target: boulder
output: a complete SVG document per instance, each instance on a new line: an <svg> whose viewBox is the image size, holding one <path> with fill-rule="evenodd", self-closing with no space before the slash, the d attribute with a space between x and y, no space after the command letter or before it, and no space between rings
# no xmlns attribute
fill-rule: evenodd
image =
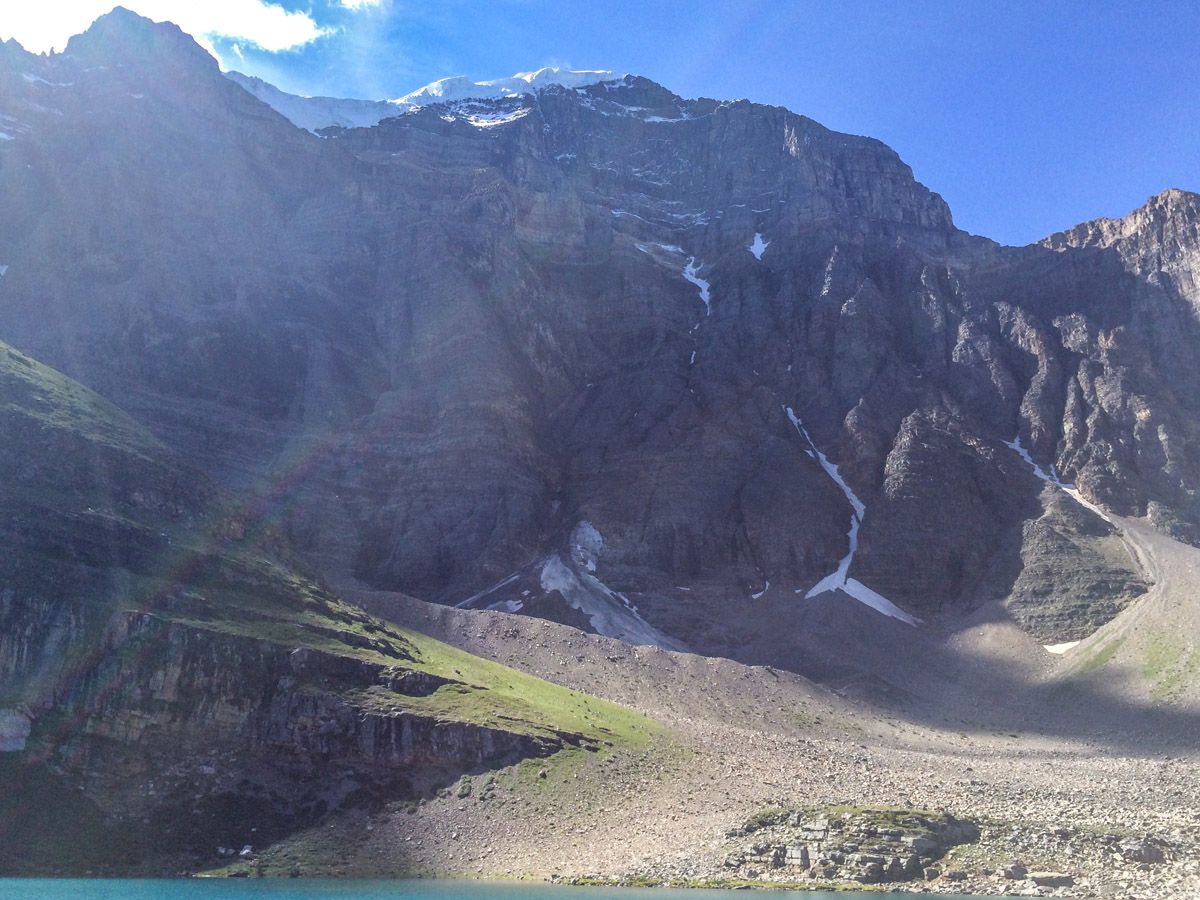
<svg viewBox="0 0 1200 900"><path fill-rule="evenodd" d="M810 865L810 853L807 845L803 844L788 845L785 849L785 854L786 864L798 866L806 868Z"/></svg>
<svg viewBox="0 0 1200 900"><path fill-rule="evenodd" d="M1123 858L1128 861L1150 864L1162 863L1166 858L1162 848L1158 843L1151 841L1132 840L1123 842L1119 845L1119 850Z"/></svg>
<svg viewBox="0 0 1200 900"><path fill-rule="evenodd" d="M1023 865L1019 863L1014 863L1002 867L996 872L999 877L1011 880L1024 880L1028 874L1028 869Z"/></svg>
<svg viewBox="0 0 1200 900"><path fill-rule="evenodd" d="M871 884L880 883L884 878L884 869L882 864L878 862L869 862L854 877L856 881L866 884Z"/></svg>
<svg viewBox="0 0 1200 900"><path fill-rule="evenodd" d="M1051 872L1032 872L1028 874L1028 880L1032 881L1037 887L1048 887L1052 888L1061 887L1068 887L1074 885L1074 877L1068 874Z"/></svg>

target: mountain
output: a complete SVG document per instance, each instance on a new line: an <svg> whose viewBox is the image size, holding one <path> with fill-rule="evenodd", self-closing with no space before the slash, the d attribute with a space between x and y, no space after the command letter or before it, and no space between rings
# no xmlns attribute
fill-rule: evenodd
<svg viewBox="0 0 1200 900"><path fill-rule="evenodd" d="M461 775L573 745L635 744L656 725L609 705L597 725L582 696L461 656L397 622L418 598L461 609L461 632L525 635L515 614L549 620L538 627L795 673L913 719L990 716L995 728L1075 722L1080 696L1095 697L1112 727L1145 713L1172 735L1195 727L1195 648L1153 637L1196 619L1186 574L1200 533L1198 294L1200 196L1169 190L1123 219L1090 222L1027 247L1005 247L957 229L947 206L882 142L835 132L779 106L681 97L642 76L544 70L494 82L442 81L392 102L292 97L256 79L227 75L181 31L116 9L52 57L0 46L0 330L6 349L4 477L9 553L0 589L11 726L49 754L77 754L64 771L106 804L131 772L160 772L167 748L213 739L229 757L191 759L182 779L207 769L260 775L264 834L305 828L351 793L406 779L396 796L426 795ZM244 839L232 834L189 831L162 852ZM353 781L338 798L304 794L294 786L335 776ZM413 723L401 757L378 758L397 721ZM46 719L64 695L85 726ZM299 726L335 720L333 746ZM629 658L613 650L609 678L629 679ZM276 768L279 737L302 761ZM85 656L82 682L63 646ZM743 665L722 678L767 677ZM601 678L597 694L625 696Z"/></svg>
<svg viewBox="0 0 1200 900"><path fill-rule="evenodd" d="M836 133L778 107L681 98L642 77L544 71L501 82L446 81L414 93L429 101L366 128L324 127L320 138L294 127L250 95L290 108L262 86L228 79L178 30L114 11L55 58L6 49L5 107L16 139L5 142L0 334L115 401L221 485L274 498L294 543L332 583L496 608L529 608L613 636L823 672L822 636L801 655L771 646L785 617L790 648L837 627L845 604L856 599L925 634L996 603L1046 645L1083 638L1145 590L1145 577L1101 511L1146 517L1184 541L1196 536L1194 432L1196 206L1192 195L1169 191L1126 220L1085 225L1027 248L1005 248L955 229L947 206L880 142Z"/></svg>

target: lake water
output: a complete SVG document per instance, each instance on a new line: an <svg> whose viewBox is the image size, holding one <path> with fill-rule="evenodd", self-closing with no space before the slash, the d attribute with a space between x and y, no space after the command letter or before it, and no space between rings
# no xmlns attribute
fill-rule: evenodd
<svg viewBox="0 0 1200 900"><path fill-rule="evenodd" d="M80 879L0 879L0 900L732 900L763 895L746 891L583 887L485 882L418 880L374 881L335 880L215 879L170 880ZM950 895L822 892L771 892L770 897L788 896L802 900L881 900L886 897L954 899Z"/></svg>

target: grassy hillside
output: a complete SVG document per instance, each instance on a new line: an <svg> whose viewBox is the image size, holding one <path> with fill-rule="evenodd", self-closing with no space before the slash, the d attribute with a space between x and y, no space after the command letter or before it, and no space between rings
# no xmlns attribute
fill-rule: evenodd
<svg viewBox="0 0 1200 900"><path fill-rule="evenodd" d="M297 828L310 827L345 799L316 797L313 786L357 782L357 802L422 793L463 774L546 754L645 746L662 729L630 710L504 667L371 616L325 589L304 567L262 503L227 495L113 404L61 374L0 343L0 633L0 707L26 710L34 723L26 751L4 760L14 782L43 787L11 793L9 807L39 810L32 837L0 830L0 872L81 871L108 857L123 872L178 853L197 854L179 865L204 865L204 849L248 839L239 828L254 821L259 841L280 840ZM116 820L135 837L114 861L99 845ZM216 753L232 781L213 780L197 794L196 772L210 768ZM51 836L71 833L70 822L92 835L68 854ZM53 857L29 853L30 846L58 847ZM250 797L239 780L261 778ZM47 769L45 758L67 761Z"/></svg>
<svg viewBox="0 0 1200 900"><path fill-rule="evenodd" d="M58 371L42 364L0 341L0 417L22 417L39 423L45 428L75 434L93 443L106 446L147 459L163 453L165 449L151 434L117 406Z"/></svg>
<svg viewBox="0 0 1200 900"><path fill-rule="evenodd" d="M445 721L465 722L536 736L572 735L594 743L641 745L659 730L650 720L623 707L551 683L459 650L415 631L387 623L346 602L276 560L238 546L217 557L195 547L187 593L179 603L176 587L160 579L144 579L140 591L133 594L128 609L149 608L171 621L217 632L250 637L289 648L302 647L435 676L448 682L427 696L408 696L374 685L353 691L354 700L365 707L397 708Z"/></svg>

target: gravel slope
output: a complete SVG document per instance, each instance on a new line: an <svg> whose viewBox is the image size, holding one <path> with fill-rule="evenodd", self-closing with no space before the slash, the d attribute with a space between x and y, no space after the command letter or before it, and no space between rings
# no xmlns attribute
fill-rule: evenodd
<svg viewBox="0 0 1200 900"><path fill-rule="evenodd" d="M907 697L902 712L889 710L880 698L854 699L780 669L629 645L552 623L502 613L458 610L380 592L349 593L371 611L493 660L644 711L670 726L672 737L647 753L555 760L475 778L467 796L460 789L416 808L336 821L338 851L320 862L336 871L384 874L401 870L476 876L641 876L690 879L723 878L729 830L766 806L898 806L948 811L979 823L984 836L945 863L964 872L965 882L932 881L924 889L986 893L1019 892L1032 885L1001 879L994 870L1011 862L1074 875L1076 886L1057 890L1068 896L1195 897L1200 888L1200 761L1194 687L1186 682L1169 702L1147 703L1155 684L1139 654L1165 622L1191 614L1190 584L1200 552L1155 535L1136 522L1121 522L1155 583L1149 594L1103 630L1062 657L1049 655L1008 621L986 610L944 643L962 678L942 696ZM1161 840L1168 859L1152 864L1124 858L1121 843ZM1096 650L1123 636L1125 640L1101 666ZM1007 673L1000 687L990 691L985 680L994 672ZM976 697L973 717L964 700Z"/></svg>

